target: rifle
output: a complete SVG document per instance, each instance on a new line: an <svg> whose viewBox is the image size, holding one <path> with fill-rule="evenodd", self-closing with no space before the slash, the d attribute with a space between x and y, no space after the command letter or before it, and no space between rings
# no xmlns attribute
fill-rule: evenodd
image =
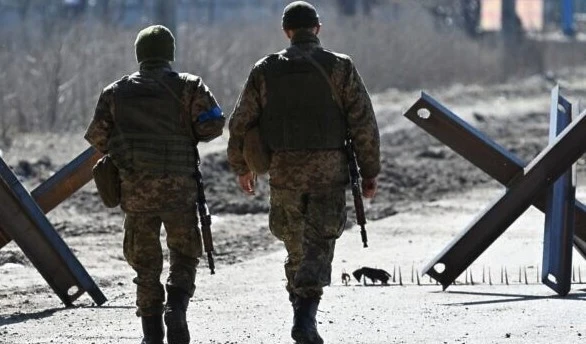
<svg viewBox="0 0 586 344"><path fill-rule="evenodd" d="M195 149L195 170L194 175L197 186L197 198L196 202L201 226L201 230L203 241L204 249L207 254L208 266L212 275L215 274L215 265L213 255L214 248L213 247L213 241L211 231L211 216L207 204L204 190L203 177L199 168L201 163L199 153L196 144ZM195 225L197 231L197 222Z"/></svg>
<svg viewBox="0 0 586 344"><path fill-rule="evenodd" d="M361 228L360 232L364 248L368 247L367 240L367 234L365 226L366 222L364 207L362 198L359 173L352 139L348 136L346 140L346 144L345 146L348 163L352 192L356 214L357 223Z"/></svg>

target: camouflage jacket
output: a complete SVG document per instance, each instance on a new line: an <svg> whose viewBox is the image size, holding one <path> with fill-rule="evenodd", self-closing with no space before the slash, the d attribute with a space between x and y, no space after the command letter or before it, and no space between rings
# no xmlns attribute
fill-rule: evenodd
<svg viewBox="0 0 586 344"><path fill-rule="evenodd" d="M341 54L333 53L337 57L331 78L342 101L350 134L354 141L356 154L361 176L365 178L375 178L380 171L380 139L376 120L369 94L350 57ZM345 187L349 181L346 154L343 150L310 150L305 151L282 151L273 153L269 172L271 187L301 190L329 189ZM246 130L257 123L267 103L267 91L263 71L271 66L266 57L257 62L250 73L234 111L230 117L229 126L230 135L227 152L232 170L240 176L249 172L242 153L243 140ZM292 39L292 44L310 53L314 49L323 49L317 37L308 33L299 33Z"/></svg>
<svg viewBox="0 0 586 344"><path fill-rule="evenodd" d="M191 176L156 176L141 172L121 173L121 207L124 211L133 212L167 211L182 210L193 208L196 195L196 186L195 179ZM225 119L223 115L205 121L197 120L200 115L207 116L213 108L219 107L216 100L201 78L192 75L188 79L181 95L183 111L191 116L193 132L197 140L207 142L221 135L223 130ZM114 91L117 81L103 89L98 101L93 118L85 133L85 139L100 152L107 153L108 141L114 129L114 118L116 111L114 97ZM140 69L172 71L169 63L148 64L143 62Z"/></svg>

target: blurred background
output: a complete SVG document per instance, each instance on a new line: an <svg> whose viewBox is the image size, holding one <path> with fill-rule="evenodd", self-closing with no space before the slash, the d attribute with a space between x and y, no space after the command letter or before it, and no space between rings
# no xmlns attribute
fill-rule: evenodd
<svg viewBox="0 0 586 344"><path fill-rule="evenodd" d="M155 23L164 24L174 31L177 41L176 70L200 75L213 91L227 115L231 112L250 68L263 55L285 48L288 44L280 28L282 9L290 1L274 0L0 0L0 149L8 147L17 134L29 132L82 131L90 121L98 95L104 86L137 69L133 43L139 29ZM390 89L413 90L452 85L456 83L485 85L509 82L531 74L553 79L558 71L583 65L586 58L586 0L314 0L323 24L320 36L325 47L351 55L372 94Z"/></svg>

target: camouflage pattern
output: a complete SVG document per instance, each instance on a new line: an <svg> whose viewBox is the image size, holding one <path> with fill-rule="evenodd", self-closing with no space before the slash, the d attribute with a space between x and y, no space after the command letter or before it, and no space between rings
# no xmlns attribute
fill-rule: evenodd
<svg viewBox="0 0 586 344"><path fill-rule="evenodd" d="M271 232L284 243L288 253L285 269L290 300L294 300L296 296L307 298L321 297L324 286L330 284L331 274L331 263L333 259L336 239L340 237L346 220L345 199L345 188L350 180L346 155L343 149L335 150L305 150L273 152L269 170L271 190L269 223ZM354 140L357 162L363 178L375 178L380 171L380 140L376 119L368 92L351 59L345 55L334 53L334 66L324 66L326 70L332 70L331 79L341 99L350 135ZM247 130L258 122L267 104L267 86L263 71L271 67L269 55L258 62L251 71L229 123L230 135L227 152L231 168L239 175L247 174L249 170L243 158L242 149L244 136ZM308 31L296 32L291 44L310 53L314 49L323 49L317 37Z"/></svg>
<svg viewBox="0 0 586 344"><path fill-rule="evenodd" d="M279 239L284 242L288 255L285 265L285 272L287 279L287 291L292 295L296 295L306 298L322 297L323 287L331 283L331 264L334 256L335 242L341 235L346 221L345 198L345 193L343 189L332 192L323 192L309 193L272 188L271 192L269 222L270 231Z"/></svg>
<svg viewBox="0 0 586 344"><path fill-rule="evenodd" d="M170 253L170 266L167 284L185 290L191 297L195 289L194 283L198 259L202 254L202 244L199 230L196 226L197 220L195 205L197 186L193 176L185 175L152 175L145 172L135 172L121 171L121 207L126 214L125 221L124 256L138 275L134 280L137 286L138 316L158 315L163 312L164 290L160 282L163 260L160 239L161 224L164 224L167 234L167 243ZM181 95L182 112L190 116L195 139L207 142L221 135L225 121L224 116L199 122L198 116L205 114L218 105L211 92L199 77L190 75ZM85 139L101 153L108 153L108 142L114 130L116 111L113 91L116 83L105 87L100 95L93 118L85 134ZM143 62L140 69L171 71L170 64L159 62Z"/></svg>
<svg viewBox="0 0 586 344"><path fill-rule="evenodd" d="M182 213L178 212L135 213L126 213L124 224L125 229L123 248L125 258L137 274L133 281L137 286L137 295L136 302L138 316L160 315L163 311L163 304L165 300L165 292L160 280L163 264L163 258L160 238L161 224L164 224L167 237L167 244L170 254L170 268L166 284L182 289L192 296L195 290L194 281L199 258L202 254L202 245L199 230L194 230L194 225L198 219L194 210Z"/></svg>
<svg viewBox="0 0 586 344"><path fill-rule="evenodd" d="M121 175L121 208L126 212L172 211L185 211L194 208L197 192L196 180L191 176L168 176L164 178L141 173L135 173L127 176Z"/></svg>
<svg viewBox="0 0 586 344"><path fill-rule="evenodd" d="M334 66L325 69L332 70L332 80L342 100L351 136L354 140L357 160L362 178L374 178L380 171L380 141L376 119L368 92L351 59L345 55L334 53L337 57ZM343 151L331 150L329 151L290 151L273 153L269 174L271 186L282 189L309 190L326 188L330 189L344 187L348 182L347 160ZM267 91L262 69L271 68L264 57L253 68L248 78L229 123L230 137L228 145L228 158L232 169L239 175L244 175L249 171L242 154L243 141L246 130L256 123L267 103ZM323 49L316 35L302 32L297 34L292 41L293 45L309 52L313 49Z"/></svg>
<svg viewBox="0 0 586 344"><path fill-rule="evenodd" d="M131 174L121 171L122 184L121 189L121 207L124 211L133 212L160 211L183 211L192 208L196 193L195 181L189 176L154 176L147 173L136 172ZM221 135L226 120L223 116L219 119L197 122L198 115L207 112L218 105L211 92L199 77L191 75L188 79L181 96L183 107L182 111L190 114L193 125L194 134L199 141L207 142ZM114 117L116 112L113 92L116 82L103 89L98 101L93 119L85 133L85 139L100 152L107 153L108 141L114 129ZM165 70L171 70L168 63L161 65L150 65L144 62L140 68L159 68Z"/></svg>

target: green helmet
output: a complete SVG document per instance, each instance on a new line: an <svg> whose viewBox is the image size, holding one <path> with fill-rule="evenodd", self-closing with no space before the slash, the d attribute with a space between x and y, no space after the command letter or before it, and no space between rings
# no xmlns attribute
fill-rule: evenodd
<svg viewBox="0 0 586 344"><path fill-rule="evenodd" d="M138 34L135 42L136 58L139 64L140 63L147 60L159 60L174 61L175 45L175 40L171 31L164 26L160 25L153 25L141 30Z"/></svg>

